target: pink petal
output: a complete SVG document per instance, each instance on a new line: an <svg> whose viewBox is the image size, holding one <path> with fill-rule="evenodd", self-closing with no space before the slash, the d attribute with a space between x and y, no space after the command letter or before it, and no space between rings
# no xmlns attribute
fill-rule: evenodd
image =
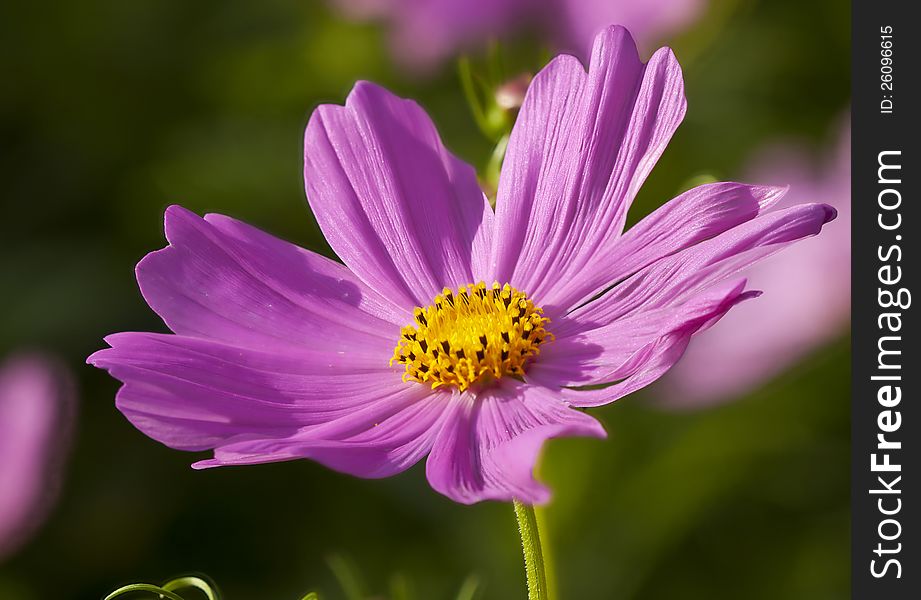
<svg viewBox="0 0 921 600"><path fill-rule="evenodd" d="M561 337L546 345L535 364L528 370L527 379L549 387L596 385L627 379L630 383L625 383L618 388L634 390L650 383L675 362L663 362L663 352L712 324L738 303L757 296L759 292L745 291L745 280L740 280L717 285L678 304L640 311L607 324L600 325L589 322L579 322L574 326L582 328L580 332ZM598 394L565 392L565 397L578 406L592 405L595 397L609 398L608 388ZM677 361L681 352L671 352L667 355Z"/></svg>
<svg viewBox="0 0 921 600"><path fill-rule="evenodd" d="M748 269L745 274L754 285L765 290L765 296L758 302L734 309L720 325L699 336L659 389L672 407L691 408L729 400L757 387L799 361L806 355L845 332L849 321L851 296L850 283L850 131L845 127L840 131L836 149L817 166L813 151L785 144L762 151L748 172L759 180L788 182L791 187L781 206L808 201L825 201L838 209L838 218L822 233Z"/></svg>
<svg viewBox="0 0 921 600"><path fill-rule="evenodd" d="M196 463L195 468L260 463L301 458L309 458L338 471L365 478L380 478L394 475L412 466L429 452L449 412L450 392L434 392L425 386L414 384L404 384L392 389L388 395L378 400L364 401L362 405L327 423L303 428L288 436L272 439L256 439L246 436L216 449L214 459Z"/></svg>
<svg viewBox="0 0 921 600"><path fill-rule="evenodd" d="M470 504L484 500L519 500L530 503L544 503L550 498L550 491L534 479L533 471L539 452L545 441L551 438L574 435L600 437L606 437L604 429L594 418L572 409L554 393L544 388L504 380L500 387L490 388L477 395L463 394L454 399L451 416L440 433L427 461L426 470L428 480L434 489L460 503Z"/></svg>
<svg viewBox="0 0 921 600"><path fill-rule="evenodd" d="M583 277L577 278L559 292L562 306L574 306L584 303L614 283L622 280L659 259L729 230L754 218L776 204L786 192L786 188L748 185L730 182L721 182L699 186L685 192L658 208L624 233L605 254L584 271Z"/></svg>
<svg viewBox="0 0 921 600"><path fill-rule="evenodd" d="M344 106L323 105L314 112L307 127L305 142L305 179L308 199L327 241L349 268L369 286L406 309L428 305L445 286L453 288L483 279L486 275L486 260L492 236L492 212L478 185L473 169L446 151L430 119L416 103L398 98L372 83L357 83Z"/></svg>
<svg viewBox="0 0 921 600"><path fill-rule="evenodd" d="M631 314L680 303L692 295L732 276L748 266L786 247L797 240L817 234L824 224L835 218L835 210L828 205L816 204L805 204L765 214L710 239L654 262L615 287L601 298L573 311L568 322L554 330L555 335L562 336L575 329L570 324L594 322L600 325L621 319Z"/></svg>
<svg viewBox="0 0 921 600"><path fill-rule="evenodd" d="M166 211L165 228L170 245L145 257L137 267L138 282L145 299L175 333L270 350L279 346L314 347L321 345L331 351L350 351L357 348L372 347L382 350L393 346L399 334L399 326L409 318L408 314L377 295L340 264L272 237L249 226L220 215L209 215L207 221L177 205Z"/></svg>
<svg viewBox="0 0 921 600"><path fill-rule="evenodd" d="M565 295L581 295L566 288L577 283L585 269L604 254L622 233L628 207L684 116L686 106L680 67L669 49L660 50L643 66L634 43L625 29L613 26L597 36L588 74L574 57L558 56L532 82L511 138L500 182L492 260L495 277L527 292L543 305L564 308Z"/></svg>
<svg viewBox="0 0 921 600"><path fill-rule="evenodd" d="M287 436L302 427L332 421L406 388L398 371L387 366L388 357L375 350L340 352L306 348L296 350L281 348L271 351L250 349L205 339L150 333L120 333L106 338L111 348L96 352L88 360L89 364L109 370L110 374L124 383L117 396L117 406L133 424L147 435L171 447L186 450L200 450L217 447L240 434L264 439Z"/></svg>

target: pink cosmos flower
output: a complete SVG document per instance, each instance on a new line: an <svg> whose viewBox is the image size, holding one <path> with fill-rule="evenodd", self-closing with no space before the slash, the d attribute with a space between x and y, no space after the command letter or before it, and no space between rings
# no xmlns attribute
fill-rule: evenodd
<svg viewBox="0 0 921 600"><path fill-rule="evenodd" d="M388 477L427 457L426 474L432 488L461 503L491 499L545 502L550 493L531 473L545 439L574 435L604 437L602 425L579 408L607 404L655 380L679 359L693 334L713 324L734 305L755 295L735 273L802 237L816 234L836 213L828 205L810 204L764 213L782 197L784 189L731 183L704 185L678 196L624 233L628 206L685 114L681 69L669 48L660 49L644 66L626 29L612 26L597 37L588 74L576 58L560 55L534 78L512 133L500 181L495 214L478 186L474 170L447 151L423 109L370 83L358 83L343 106L323 105L314 112L305 131L305 177L308 200L326 238L345 265L284 242L221 214L199 217L177 206L167 209L165 229L170 246L146 256L136 268L141 292L175 334L117 333L89 361L124 382L116 400L119 408L142 432L174 448L195 451L214 449L214 457L194 465L206 467L308 458L360 477Z"/></svg>
<svg viewBox="0 0 921 600"><path fill-rule="evenodd" d="M804 200L821 200L838 210L839 220L822 236L806 241L790 251L758 264L745 273L751 282L769 292L757 305L748 305L732 312L724 323L702 335L663 382L662 394L667 404L678 407L704 406L727 400L749 391L794 364L805 355L838 336L847 328L850 315L850 130L845 126L835 150L825 164L817 165L811 153L790 146L776 147L764 152L747 171L757 179L790 183L790 191L777 208L787 207Z"/></svg>
<svg viewBox="0 0 921 600"><path fill-rule="evenodd" d="M72 396L68 383L57 365L38 355L17 355L6 360L0 367L0 560L12 554L34 532L46 515L57 493L60 462L68 441L72 411Z"/></svg>
<svg viewBox="0 0 921 600"><path fill-rule="evenodd" d="M570 52L580 57L588 55L595 35L611 24L623 25L636 35L643 48L688 25L702 12L706 0L542 0L538 2L531 0L334 0L344 13L354 19L384 21L391 26L391 44L397 57L404 63L420 66L428 66L458 51L517 30L527 27L544 32L557 49Z"/></svg>

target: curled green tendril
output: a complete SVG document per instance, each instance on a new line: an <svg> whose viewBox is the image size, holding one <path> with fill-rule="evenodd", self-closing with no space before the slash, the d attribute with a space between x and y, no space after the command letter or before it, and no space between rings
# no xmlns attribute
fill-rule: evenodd
<svg viewBox="0 0 921 600"><path fill-rule="evenodd" d="M208 600L220 600L220 596L216 589L200 577L186 576L169 580L161 586L140 583L127 585L120 588L107 595L104 600L111 600L132 594L139 593L154 594L158 600L187 600L175 592L179 590L194 589L203 593Z"/></svg>
<svg viewBox="0 0 921 600"><path fill-rule="evenodd" d="M163 585L163 589L169 592L181 589L196 589L204 593L208 600L220 600L219 595L215 589L205 581L200 578L192 576L177 578L169 581Z"/></svg>
<svg viewBox="0 0 921 600"><path fill-rule="evenodd" d="M122 587L107 595L104 600L113 600L120 597L138 592L143 592L155 594L157 598L165 598L171 600L184 600L182 597L166 590L161 587L149 584L131 584Z"/></svg>

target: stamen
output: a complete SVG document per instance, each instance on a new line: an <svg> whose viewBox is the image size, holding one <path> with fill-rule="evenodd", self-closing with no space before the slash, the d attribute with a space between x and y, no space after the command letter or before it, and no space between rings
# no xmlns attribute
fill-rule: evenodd
<svg viewBox="0 0 921 600"><path fill-rule="evenodd" d="M454 385L462 391L479 381L491 378L498 379L505 375L523 376L528 361L539 353L540 345L554 337L544 329L549 321L525 294L507 284L500 286L497 281L488 291L484 282L463 287L454 292L446 287L427 308L416 308L413 312L414 324L404 327L391 360L406 365L403 380L431 384L432 388Z"/></svg>

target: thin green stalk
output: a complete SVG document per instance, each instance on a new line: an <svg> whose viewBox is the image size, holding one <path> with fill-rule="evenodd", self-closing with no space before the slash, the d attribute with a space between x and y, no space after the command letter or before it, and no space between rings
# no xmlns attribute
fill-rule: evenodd
<svg viewBox="0 0 921 600"><path fill-rule="evenodd" d="M548 542L542 544L543 561L545 577L547 585L547 594L549 598L557 598L558 594L556 574L554 568L556 563L554 559L554 546ZM535 507L535 512L539 530L542 534L544 540L550 540L553 536L548 526L547 513L547 506Z"/></svg>
<svg viewBox="0 0 921 600"><path fill-rule="evenodd" d="M472 66L470 59L465 56L458 59L458 71L462 89L475 121L482 132L489 137L490 128L488 119L481 99L478 93Z"/></svg>
<svg viewBox="0 0 921 600"><path fill-rule="evenodd" d="M477 596L477 592L480 585L480 581L478 575L472 574L464 580L455 600L474 600Z"/></svg>
<svg viewBox="0 0 921 600"><path fill-rule="evenodd" d="M522 546L526 571L528 594L528 600L549 600L549 596L543 555L540 538L538 523L533 506L515 500L513 504L517 520Z"/></svg>
<svg viewBox="0 0 921 600"><path fill-rule="evenodd" d="M364 592L364 586L352 561L344 556L336 554L328 557L327 562L335 577L340 585L347 600L362 600L366 595Z"/></svg>
<svg viewBox="0 0 921 600"><path fill-rule="evenodd" d="M509 135L504 135L498 142L491 155L482 177L483 188L492 207L494 210L497 196L501 167L505 156L509 140Z"/></svg>

